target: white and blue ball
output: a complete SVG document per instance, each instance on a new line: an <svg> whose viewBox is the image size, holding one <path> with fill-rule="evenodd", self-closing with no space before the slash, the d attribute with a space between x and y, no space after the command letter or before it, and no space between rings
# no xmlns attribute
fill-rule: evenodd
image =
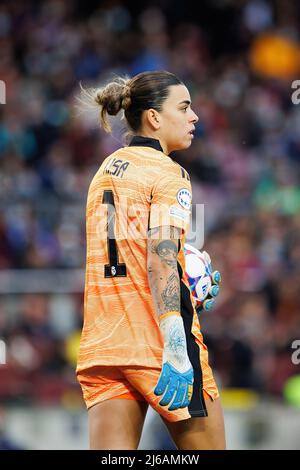
<svg viewBox="0 0 300 470"><path fill-rule="evenodd" d="M190 289L193 296L198 303L202 303L207 296L212 284L210 273L210 266L204 254L189 244L185 243L184 245L185 261L185 270L188 280Z"/></svg>

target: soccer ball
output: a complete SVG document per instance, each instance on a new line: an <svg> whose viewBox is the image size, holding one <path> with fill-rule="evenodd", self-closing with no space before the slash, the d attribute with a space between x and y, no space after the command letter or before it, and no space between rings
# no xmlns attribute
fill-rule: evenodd
<svg viewBox="0 0 300 470"><path fill-rule="evenodd" d="M184 245L185 261L185 271L188 281L191 293L195 300L199 304L203 303L209 292L210 287L212 286L211 271L211 261L209 255L205 252L201 252L189 244L185 243Z"/></svg>

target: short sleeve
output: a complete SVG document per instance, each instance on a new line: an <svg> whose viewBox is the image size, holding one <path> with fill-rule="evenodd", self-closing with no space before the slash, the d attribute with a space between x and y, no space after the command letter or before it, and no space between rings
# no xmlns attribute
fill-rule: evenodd
<svg viewBox="0 0 300 470"><path fill-rule="evenodd" d="M152 192L149 226L150 229L161 226L174 226L183 229L185 233L189 227L192 198L190 181L188 179L180 177L176 175L161 176L154 186Z"/></svg>

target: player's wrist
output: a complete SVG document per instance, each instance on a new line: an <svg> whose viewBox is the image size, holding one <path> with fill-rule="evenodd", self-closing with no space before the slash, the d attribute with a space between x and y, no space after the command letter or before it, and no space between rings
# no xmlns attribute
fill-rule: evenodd
<svg viewBox="0 0 300 470"><path fill-rule="evenodd" d="M174 311L170 311L165 313L160 316L159 321L159 326L164 339L165 344L169 342L171 336L178 335L185 335L183 320L179 312Z"/></svg>
<svg viewBox="0 0 300 470"><path fill-rule="evenodd" d="M191 366L188 355L187 351L187 347L185 331L183 320L181 315L171 315L164 318L160 323L160 328L162 335L164 344L163 355L163 363L168 362L180 372L186 372Z"/></svg>
<svg viewBox="0 0 300 470"><path fill-rule="evenodd" d="M181 317L181 313L179 311L175 311L175 310L173 311L168 311L160 315L159 319L159 323L163 322L166 319L170 317L176 316Z"/></svg>

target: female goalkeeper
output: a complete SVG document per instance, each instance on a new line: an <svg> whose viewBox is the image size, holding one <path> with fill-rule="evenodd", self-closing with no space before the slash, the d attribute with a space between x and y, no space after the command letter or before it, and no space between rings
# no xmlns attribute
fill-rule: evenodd
<svg viewBox="0 0 300 470"><path fill-rule="evenodd" d="M223 417L218 391L208 361L208 351L203 341L198 318L185 275L183 246L188 228L191 203L191 187L188 172L170 158L171 152L190 148L198 118L191 108L191 98L187 88L174 74L163 71L141 73L130 79L118 79L98 90L86 90L85 95L92 98L99 109L101 126L107 131L111 131L107 116L123 112L132 138L129 145L121 148L105 159L93 179L89 188L86 213L87 257L85 288L84 321L78 360L77 373L88 410L91 449L137 449L148 405L152 406L162 417L178 449L223 449L225 445Z"/></svg>

